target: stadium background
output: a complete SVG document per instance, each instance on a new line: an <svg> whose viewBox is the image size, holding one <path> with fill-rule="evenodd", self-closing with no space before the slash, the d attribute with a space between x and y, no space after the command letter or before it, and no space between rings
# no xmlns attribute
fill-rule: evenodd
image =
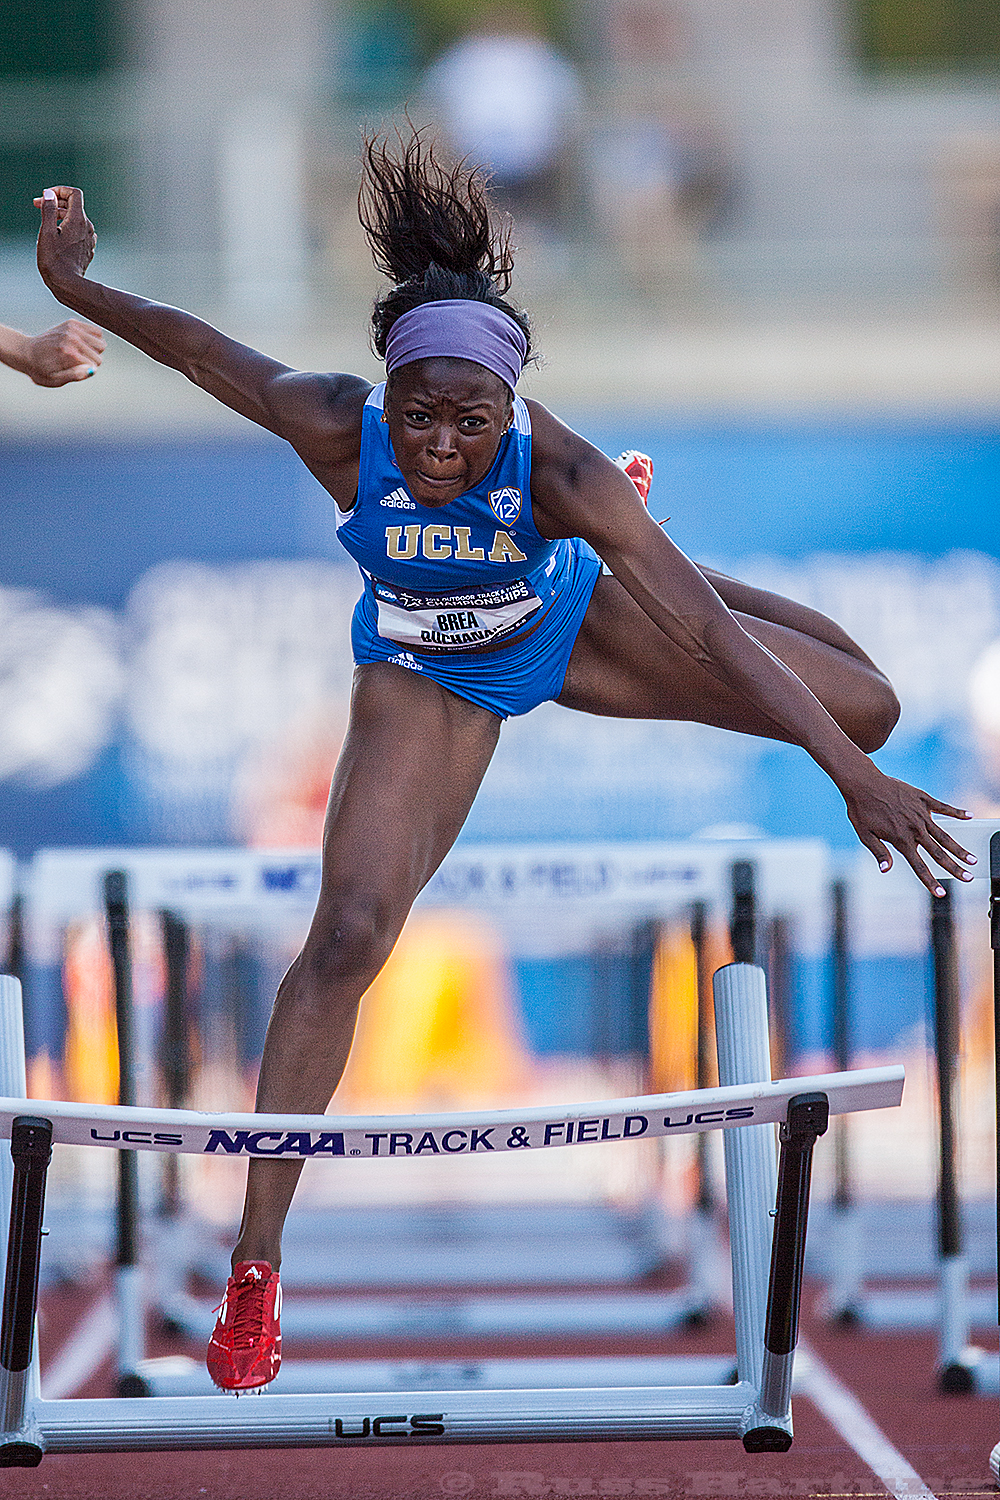
<svg viewBox="0 0 1000 1500"><path fill-rule="evenodd" d="M690 555L809 601L833 614L889 672L903 701L903 717L879 764L988 815L1000 799L1000 528L997 524L1000 266L1000 137L996 116L999 21L988 4L883 0L621 0L603 6L538 3L491 11L488 25L543 37L574 72L576 99L552 173L516 195L520 295L533 311L544 362L523 384L611 453L637 445L656 459L652 509ZM336 541L330 502L289 450L113 339L97 380L53 394L0 370L0 842L24 857L46 844L314 844L345 714L350 671L346 625L358 584ZM353 213L360 128L435 117L427 67L479 21L447 0L272 0L247 14L234 4L52 0L16 8L0 47L0 317L34 331L61 316L32 269L33 194L53 180L81 182L101 238L94 276L184 305L296 366L378 372L366 344L365 317L376 284ZM507 727L464 839L684 837L711 829L818 835L845 850L854 840L834 789L802 753L692 726L584 721L551 706ZM917 1014L919 976L904 1007L870 1038L881 1042Z"/></svg>

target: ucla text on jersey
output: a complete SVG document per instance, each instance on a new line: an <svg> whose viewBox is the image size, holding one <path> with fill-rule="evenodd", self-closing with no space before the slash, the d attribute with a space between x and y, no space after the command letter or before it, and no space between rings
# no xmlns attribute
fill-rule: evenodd
<svg viewBox="0 0 1000 1500"><path fill-rule="evenodd" d="M338 517L338 537L361 567L377 613L378 636L410 649L431 653L474 651L519 640L555 589L555 578L565 573L569 542L544 539L535 527L530 502L531 429L527 407L515 396L511 426L502 438L490 470L480 483L441 507L424 506L408 492L393 454L387 424L381 421L385 385L373 389L363 409L358 497L352 510ZM395 521L386 511L412 511L413 519Z"/></svg>

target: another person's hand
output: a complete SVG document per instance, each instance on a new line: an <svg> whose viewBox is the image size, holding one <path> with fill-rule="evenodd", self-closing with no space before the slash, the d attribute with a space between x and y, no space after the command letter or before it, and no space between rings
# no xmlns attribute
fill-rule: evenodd
<svg viewBox="0 0 1000 1500"><path fill-rule="evenodd" d="M76 319L69 319L37 335L17 334L11 329L10 351L0 342L0 358L12 367L23 372L38 386L57 387L93 376L100 365L106 344L103 333L95 326Z"/></svg>
<svg viewBox="0 0 1000 1500"><path fill-rule="evenodd" d="M56 387L92 376L100 365L106 343L102 331L94 325L75 319L69 319L33 337L0 324L0 362L26 375L38 386Z"/></svg>
<svg viewBox="0 0 1000 1500"><path fill-rule="evenodd" d="M67 281L84 275L94 255L97 239L93 225L85 214L82 191L78 188L59 186L45 189L41 197L34 200L41 213L41 223L37 246L37 261L40 274L47 285L58 294L58 288Z"/></svg>

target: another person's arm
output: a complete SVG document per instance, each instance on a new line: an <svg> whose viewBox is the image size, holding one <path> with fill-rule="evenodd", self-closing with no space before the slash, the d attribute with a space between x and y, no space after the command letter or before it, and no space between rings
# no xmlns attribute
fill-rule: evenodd
<svg viewBox="0 0 1000 1500"><path fill-rule="evenodd" d="M774 724L776 737L800 744L836 783L860 840L886 869L892 863L888 843L900 851L929 890L939 886L917 851L922 846L950 875L965 876L963 848L934 822L933 814L961 817L964 813L880 772L867 755L843 732L809 688L784 664L746 632L712 584L659 527L638 498L634 485L606 456L532 402L534 496L537 464L539 494L535 502L536 522L546 535L580 535L591 543L619 581L648 617L701 667L746 700Z"/></svg>
<svg viewBox="0 0 1000 1500"><path fill-rule="evenodd" d="M76 319L69 319L37 335L29 335L0 323L0 361L10 368L26 375L38 386L57 387L93 376L100 365L106 342L100 329Z"/></svg>

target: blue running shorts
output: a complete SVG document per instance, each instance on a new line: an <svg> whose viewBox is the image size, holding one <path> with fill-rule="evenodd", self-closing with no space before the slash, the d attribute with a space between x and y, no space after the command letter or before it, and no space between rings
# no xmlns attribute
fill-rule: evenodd
<svg viewBox="0 0 1000 1500"><path fill-rule="evenodd" d="M562 689L569 658L601 569L601 560L587 542L571 538L572 556L567 577L540 624L523 642L481 653L429 654L406 648L377 634L376 606L368 584L354 611L352 623L352 645L355 664L387 662L415 671L503 718L525 714L543 702L556 698Z"/></svg>

